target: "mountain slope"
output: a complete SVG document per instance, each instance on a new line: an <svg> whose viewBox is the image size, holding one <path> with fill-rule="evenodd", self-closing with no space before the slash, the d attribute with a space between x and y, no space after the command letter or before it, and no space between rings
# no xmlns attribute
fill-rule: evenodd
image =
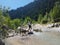
<svg viewBox="0 0 60 45"><path fill-rule="evenodd" d="M47 11L49 13L51 9L52 9L54 5L57 0L37 0L33 2L32 2L27 5L23 6L25 7L20 7L15 10L13 10L9 11L10 16L12 19L19 18L23 18L23 19L28 16L32 18L33 19L37 20L39 14L42 14L44 16Z"/></svg>

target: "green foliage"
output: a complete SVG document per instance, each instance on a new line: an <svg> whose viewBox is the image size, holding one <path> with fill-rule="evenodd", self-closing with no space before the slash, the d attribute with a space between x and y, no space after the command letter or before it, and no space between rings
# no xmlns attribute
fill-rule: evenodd
<svg viewBox="0 0 60 45"><path fill-rule="evenodd" d="M41 22L42 23L44 24L49 22L50 20L49 14L46 12L46 14L43 18Z"/></svg>
<svg viewBox="0 0 60 45"><path fill-rule="evenodd" d="M7 34L7 30L3 30L1 27L5 24L7 25L7 18L3 16L3 10L4 9L0 8L0 32L1 30L0 34L2 34L4 38L5 38Z"/></svg>
<svg viewBox="0 0 60 45"><path fill-rule="evenodd" d="M20 24L20 19L14 19L13 21L12 19L14 26L15 30Z"/></svg>
<svg viewBox="0 0 60 45"><path fill-rule="evenodd" d="M44 24L48 22L47 15L45 15L41 22L42 23Z"/></svg>
<svg viewBox="0 0 60 45"><path fill-rule="evenodd" d="M38 23L41 23L43 16L40 14L38 18Z"/></svg>
<svg viewBox="0 0 60 45"><path fill-rule="evenodd" d="M5 20L3 15L2 8L0 8L0 25L2 25L4 21Z"/></svg>
<svg viewBox="0 0 60 45"><path fill-rule="evenodd" d="M36 24L37 22L38 21L32 20L32 24Z"/></svg>
<svg viewBox="0 0 60 45"><path fill-rule="evenodd" d="M54 7L50 12L51 21L52 19L53 21L58 19L59 18L60 20L60 2L56 2Z"/></svg>
<svg viewBox="0 0 60 45"><path fill-rule="evenodd" d="M26 17L23 24L24 25L28 23L28 21L32 21L30 17Z"/></svg>
<svg viewBox="0 0 60 45"><path fill-rule="evenodd" d="M8 26L8 27L12 29L16 29L20 24L21 21L22 23L22 19L20 22L20 19L17 19L11 20L7 11L5 8L3 10L1 7L0 12L0 25L2 26L4 24ZM1 27L0 26L0 28L1 28Z"/></svg>

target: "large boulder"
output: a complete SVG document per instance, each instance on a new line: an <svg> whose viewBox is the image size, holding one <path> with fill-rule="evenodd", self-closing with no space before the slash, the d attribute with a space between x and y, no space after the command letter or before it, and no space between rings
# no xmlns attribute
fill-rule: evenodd
<svg viewBox="0 0 60 45"><path fill-rule="evenodd" d="M5 44L0 38L0 45L5 45Z"/></svg>

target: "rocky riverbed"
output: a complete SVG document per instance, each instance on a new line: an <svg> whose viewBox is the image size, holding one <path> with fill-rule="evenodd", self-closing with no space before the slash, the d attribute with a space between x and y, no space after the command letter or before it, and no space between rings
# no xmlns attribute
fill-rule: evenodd
<svg viewBox="0 0 60 45"><path fill-rule="evenodd" d="M44 32L46 31L55 32L60 32L60 26L58 27L50 27L54 24L48 24L44 25L36 24L33 26L33 30L40 30Z"/></svg>
<svg viewBox="0 0 60 45"><path fill-rule="evenodd" d="M19 34L12 37L7 38L3 41L5 41L5 45L60 45L60 27L48 28L48 25L43 25L37 24L33 26L33 30L35 29L36 30L37 29L43 31L41 32L37 32L33 31L34 35L33 33L33 35L23 36L23 37Z"/></svg>

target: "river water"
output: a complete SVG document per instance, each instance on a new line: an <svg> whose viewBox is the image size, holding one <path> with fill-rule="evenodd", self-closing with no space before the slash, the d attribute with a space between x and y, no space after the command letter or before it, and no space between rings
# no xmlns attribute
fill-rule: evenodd
<svg viewBox="0 0 60 45"><path fill-rule="evenodd" d="M24 40L20 40L22 39L20 36L16 36L12 37L6 39L6 45L60 45L60 32L33 32L35 33L31 36L28 36L24 38Z"/></svg>
<svg viewBox="0 0 60 45"><path fill-rule="evenodd" d="M37 39L40 39L52 45L60 45L60 32L34 32L35 36L39 38Z"/></svg>

